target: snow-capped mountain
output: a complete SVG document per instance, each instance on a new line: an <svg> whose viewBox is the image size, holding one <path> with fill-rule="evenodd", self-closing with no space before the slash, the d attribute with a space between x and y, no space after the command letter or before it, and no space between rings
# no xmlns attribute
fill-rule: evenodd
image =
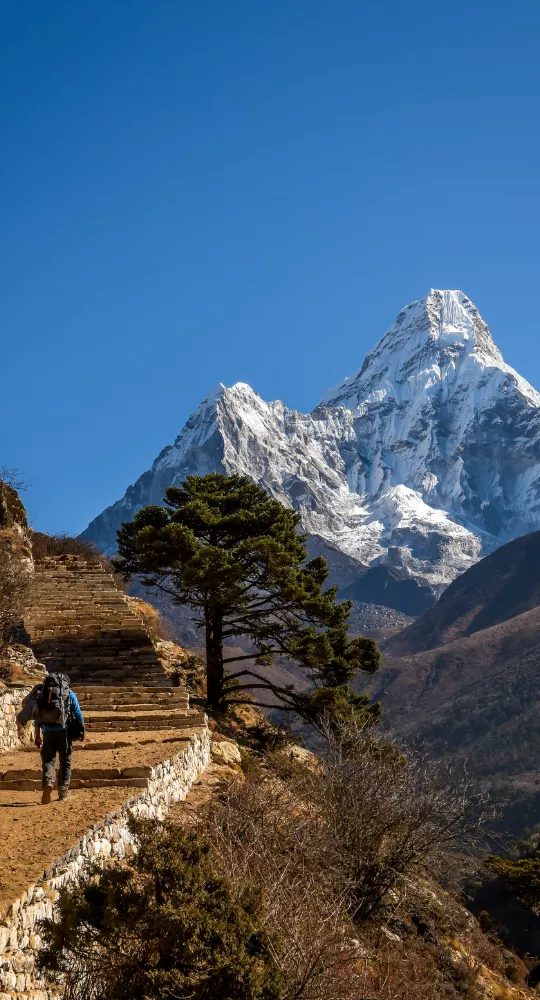
<svg viewBox="0 0 540 1000"><path fill-rule="evenodd" d="M507 540L540 527L540 395L504 361L476 307L462 292L431 290L426 297L406 307L358 371L328 393L310 415L291 410L278 401L266 403L249 385L218 386L192 415L173 445L164 450L124 497L97 517L82 534L108 552L114 551L116 529L143 505L161 502L165 487L182 482L186 475L219 471L244 474L268 488L275 497L301 512L304 529L328 550L347 558L361 576L366 567L387 566L396 578L411 579L439 594L460 572Z"/></svg>

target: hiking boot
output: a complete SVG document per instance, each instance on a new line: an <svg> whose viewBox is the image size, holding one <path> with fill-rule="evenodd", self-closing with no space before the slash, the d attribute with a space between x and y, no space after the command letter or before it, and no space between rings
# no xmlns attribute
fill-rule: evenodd
<svg viewBox="0 0 540 1000"><path fill-rule="evenodd" d="M50 804L52 795L52 790L51 786L47 785L43 789L41 802L44 806Z"/></svg>
<svg viewBox="0 0 540 1000"><path fill-rule="evenodd" d="M58 799L60 800L64 800L68 798L69 798L69 788L67 787L61 787L58 791Z"/></svg>

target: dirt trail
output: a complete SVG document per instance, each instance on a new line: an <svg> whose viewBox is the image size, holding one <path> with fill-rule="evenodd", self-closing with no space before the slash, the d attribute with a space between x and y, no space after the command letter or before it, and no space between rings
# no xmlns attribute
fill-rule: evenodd
<svg viewBox="0 0 540 1000"><path fill-rule="evenodd" d="M47 807L40 805L40 799L35 792L0 792L0 902L16 900L29 883L34 882L86 832L94 824L102 820L105 815L119 809L129 798L141 793L139 788L112 787L106 788L72 790L68 800L62 802L54 801Z"/></svg>

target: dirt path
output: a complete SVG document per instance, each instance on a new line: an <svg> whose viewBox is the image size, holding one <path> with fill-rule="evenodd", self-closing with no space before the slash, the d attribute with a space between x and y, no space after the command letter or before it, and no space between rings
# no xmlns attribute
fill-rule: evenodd
<svg viewBox="0 0 540 1000"><path fill-rule="evenodd" d="M127 784L117 786L72 788L68 800L59 803L56 790L50 805L41 806L41 791L3 790L0 780L0 904L16 900L27 886L41 877L54 861L60 858L75 845L84 833L144 790ZM158 732L151 733L152 742L145 745L138 742L138 737L144 738L144 734L115 734L123 745L116 748L109 743L106 749L96 749L102 742L93 735L92 749L76 749L73 756L73 774L89 768L95 774L115 767L120 774L125 768L150 767L180 755L188 744L190 735L187 730L173 740L169 729L160 741ZM40 776L40 756L35 747L0 755L0 775L24 768Z"/></svg>
<svg viewBox="0 0 540 1000"><path fill-rule="evenodd" d="M40 797L33 792L0 792L0 903L15 900L29 884L40 878L56 859L60 858L94 824L102 820L105 815L118 809L134 795L140 794L141 788L112 787L74 790L67 801L54 801L47 807L40 805Z"/></svg>

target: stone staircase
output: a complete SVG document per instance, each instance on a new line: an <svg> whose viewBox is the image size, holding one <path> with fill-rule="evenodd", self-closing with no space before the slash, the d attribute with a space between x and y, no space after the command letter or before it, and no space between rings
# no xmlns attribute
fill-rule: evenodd
<svg viewBox="0 0 540 1000"><path fill-rule="evenodd" d="M171 683L164 670L143 622L131 609L113 576L98 563L89 563L77 556L48 557L36 565L34 606L28 624L35 656L51 670L69 674L73 686L87 683L104 685L135 684L162 687Z"/></svg>
<svg viewBox="0 0 540 1000"><path fill-rule="evenodd" d="M86 734L84 749L97 751L86 754L82 768L75 764L80 744L75 745L72 787L96 787L114 784L124 785L135 777L138 787L150 776L151 766L140 763L142 745L170 754L172 748L162 744L182 740L182 734L207 726L204 713L190 708L187 691L180 687L172 687L142 620L137 617L116 585L114 577L101 566L73 556L52 557L36 567L36 590L33 613L29 626L35 654L48 668L68 674L84 715ZM13 766L14 761L0 758L0 790L38 790L42 785L38 758L31 766ZM116 758L121 750L131 758L120 767ZM144 745L139 741L145 733Z"/></svg>
<svg viewBox="0 0 540 1000"><path fill-rule="evenodd" d="M124 857L131 848L130 815L165 818L171 804L182 800L209 760L210 734L204 712L190 707L186 689L172 686L142 620L132 610L110 574L100 566L72 556L47 559L36 567L36 591L32 619L27 623L36 656L47 668L68 674L83 711L86 731L85 744L75 743L70 798L41 807L41 761L33 744L0 754L0 869L5 879L0 881L0 1000L57 1000L57 991L51 991L34 966L39 949L39 919L53 916L57 889L98 858Z"/></svg>

